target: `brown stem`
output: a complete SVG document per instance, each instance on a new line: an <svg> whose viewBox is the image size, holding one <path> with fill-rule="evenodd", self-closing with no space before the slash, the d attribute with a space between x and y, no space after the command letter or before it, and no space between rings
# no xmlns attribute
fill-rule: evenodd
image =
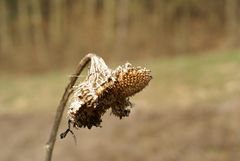
<svg viewBox="0 0 240 161"><path fill-rule="evenodd" d="M70 78L70 82L69 83L65 89L65 91L62 97L59 105L57 109L54 122L49 138L48 142L47 142L45 147L46 151L45 161L51 161L53 151L56 139L57 134L61 120L66 104L72 92L72 88L76 82L78 78L79 74L80 75L84 68L86 66L93 56L96 56L93 54L89 53L80 61L73 76Z"/></svg>

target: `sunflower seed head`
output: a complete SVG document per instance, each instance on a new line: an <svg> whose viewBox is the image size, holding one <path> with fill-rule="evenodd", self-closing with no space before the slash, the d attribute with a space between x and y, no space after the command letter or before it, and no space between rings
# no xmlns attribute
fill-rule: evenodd
<svg viewBox="0 0 240 161"><path fill-rule="evenodd" d="M88 127L89 129L93 126L99 127L102 121L101 118L108 109L111 108L113 114L119 117L120 119L129 115L130 111L129 107L133 106L132 105L128 98L141 91L145 87L147 86L152 77L149 70L139 67L134 67L129 63L124 64L126 65L120 66L114 70L109 69L105 63L102 58L95 56L91 60L91 64L87 79L83 82L76 86L73 93L73 97L68 110L68 117L74 127L78 128L83 127Z"/></svg>
<svg viewBox="0 0 240 161"><path fill-rule="evenodd" d="M117 80L114 85L114 92L121 97L127 97L132 96L137 93L139 92L148 85L149 82L152 78L151 74L150 76L150 71L140 67L133 67L130 63L126 63L125 65L118 67L114 72L115 77L116 75Z"/></svg>

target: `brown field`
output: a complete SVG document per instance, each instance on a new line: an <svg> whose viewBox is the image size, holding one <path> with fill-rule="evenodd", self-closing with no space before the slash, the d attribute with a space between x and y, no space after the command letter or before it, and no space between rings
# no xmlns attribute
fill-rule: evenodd
<svg viewBox="0 0 240 161"><path fill-rule="evenodd" d="M63 141L58 138L53 155L53 160L70 161L78 160L85 161L172 161L238 161L240 157L240 130L239 126L240 118L240 87L239 89L240 76L239 72L240 66L240 61L239 52L231 52L215 55L214 54L198 57L181 57L170 59L147 60L146 62L135 62L132 64L143 65L151 69L154 77L149 86L142 92L136 95L132 100L134 104L130 117L120 120L108 114L103 119L102 128L94 128L91 130L86 129L74 130L77 137L77 146L70 134ZM0 125L1 129L0 136L1 149L0 154L0 160L5 161L21 161L44 160L45 151L44 146L47 140L52 125L56 107L67 82L69 71L53 72L34 75L20 75L0 74L3 76L0 81ZM60 133L66 129L66 119L64 115L60 129Z"/></svg>

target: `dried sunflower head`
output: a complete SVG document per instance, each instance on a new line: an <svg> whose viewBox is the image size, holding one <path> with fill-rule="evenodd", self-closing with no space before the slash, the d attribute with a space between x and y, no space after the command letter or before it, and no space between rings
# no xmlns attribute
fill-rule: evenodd
<svg viewBox="0 0 240 161"><path fill-rule="evenodd" d="M108 109L111 109L113 114L121 118L129 115L130 111L131 103L129 100L129 98L147 86L152 77L150 74L150 71L145 68L137 67L133 67L130 63L120 66L114 70L111 70L105 63L102 58L95 56L91 58L91 64L89 72L87 77L85 81L81 83L74 87L73 96L67 113L71 124L76 128L87 127L90 129L93 126L99 127L102 121L101 118Z"/></svg>

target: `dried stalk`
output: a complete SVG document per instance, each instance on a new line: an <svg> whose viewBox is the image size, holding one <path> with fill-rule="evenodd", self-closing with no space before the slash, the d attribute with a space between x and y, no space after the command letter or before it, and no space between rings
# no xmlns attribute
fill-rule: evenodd
<svg viewBox="0 0 240 161"><path fill-rule="evenodd" d="M94 54L89 53L91 54L87 54L79 63L77 67L73 77L71 77L70 81L66 88L56 112L54 123L50 134L48 142L46 144L45 149L46 147L46 152L45 161L51 161L53 151L56 139L57 134L61 120L64 110L70 95L71 95L72 91L72 88L76 82L78 77L91 59L94 55Z"/></svg>
<svg viewBox="0 0 240 161"><path fill-rule="evenodd" d="M73 133L71 130L71 125L77 129L86 127L90 129L93 127L91 126L101 127L102 117L108 109L111 109L113 114L121 119L122 117L126 117L129 115L130 111L129 107L132 107L129 98L144 89L152 78L150 74L150 70L140 67L134 67L129 63L125 63L124 65L120 66L114 70L110 69L105 63L103 59L93 54L88 54L83 58L79 64L75 73L74 77L72 77L63 95L59 105L57 111L53 127L50 136L49 140L46 146L46 156L45 161L51 161L52 154L56 138L57 133L63 112L67 102L71 93L73 93L73 97L67 112L69 120L68 121L68 129L59 136L63 139L69 132ZM80 74L89 61L91 61L90 69L86 80L76 86L74 86L76 82L77 78Z"/></svg>

